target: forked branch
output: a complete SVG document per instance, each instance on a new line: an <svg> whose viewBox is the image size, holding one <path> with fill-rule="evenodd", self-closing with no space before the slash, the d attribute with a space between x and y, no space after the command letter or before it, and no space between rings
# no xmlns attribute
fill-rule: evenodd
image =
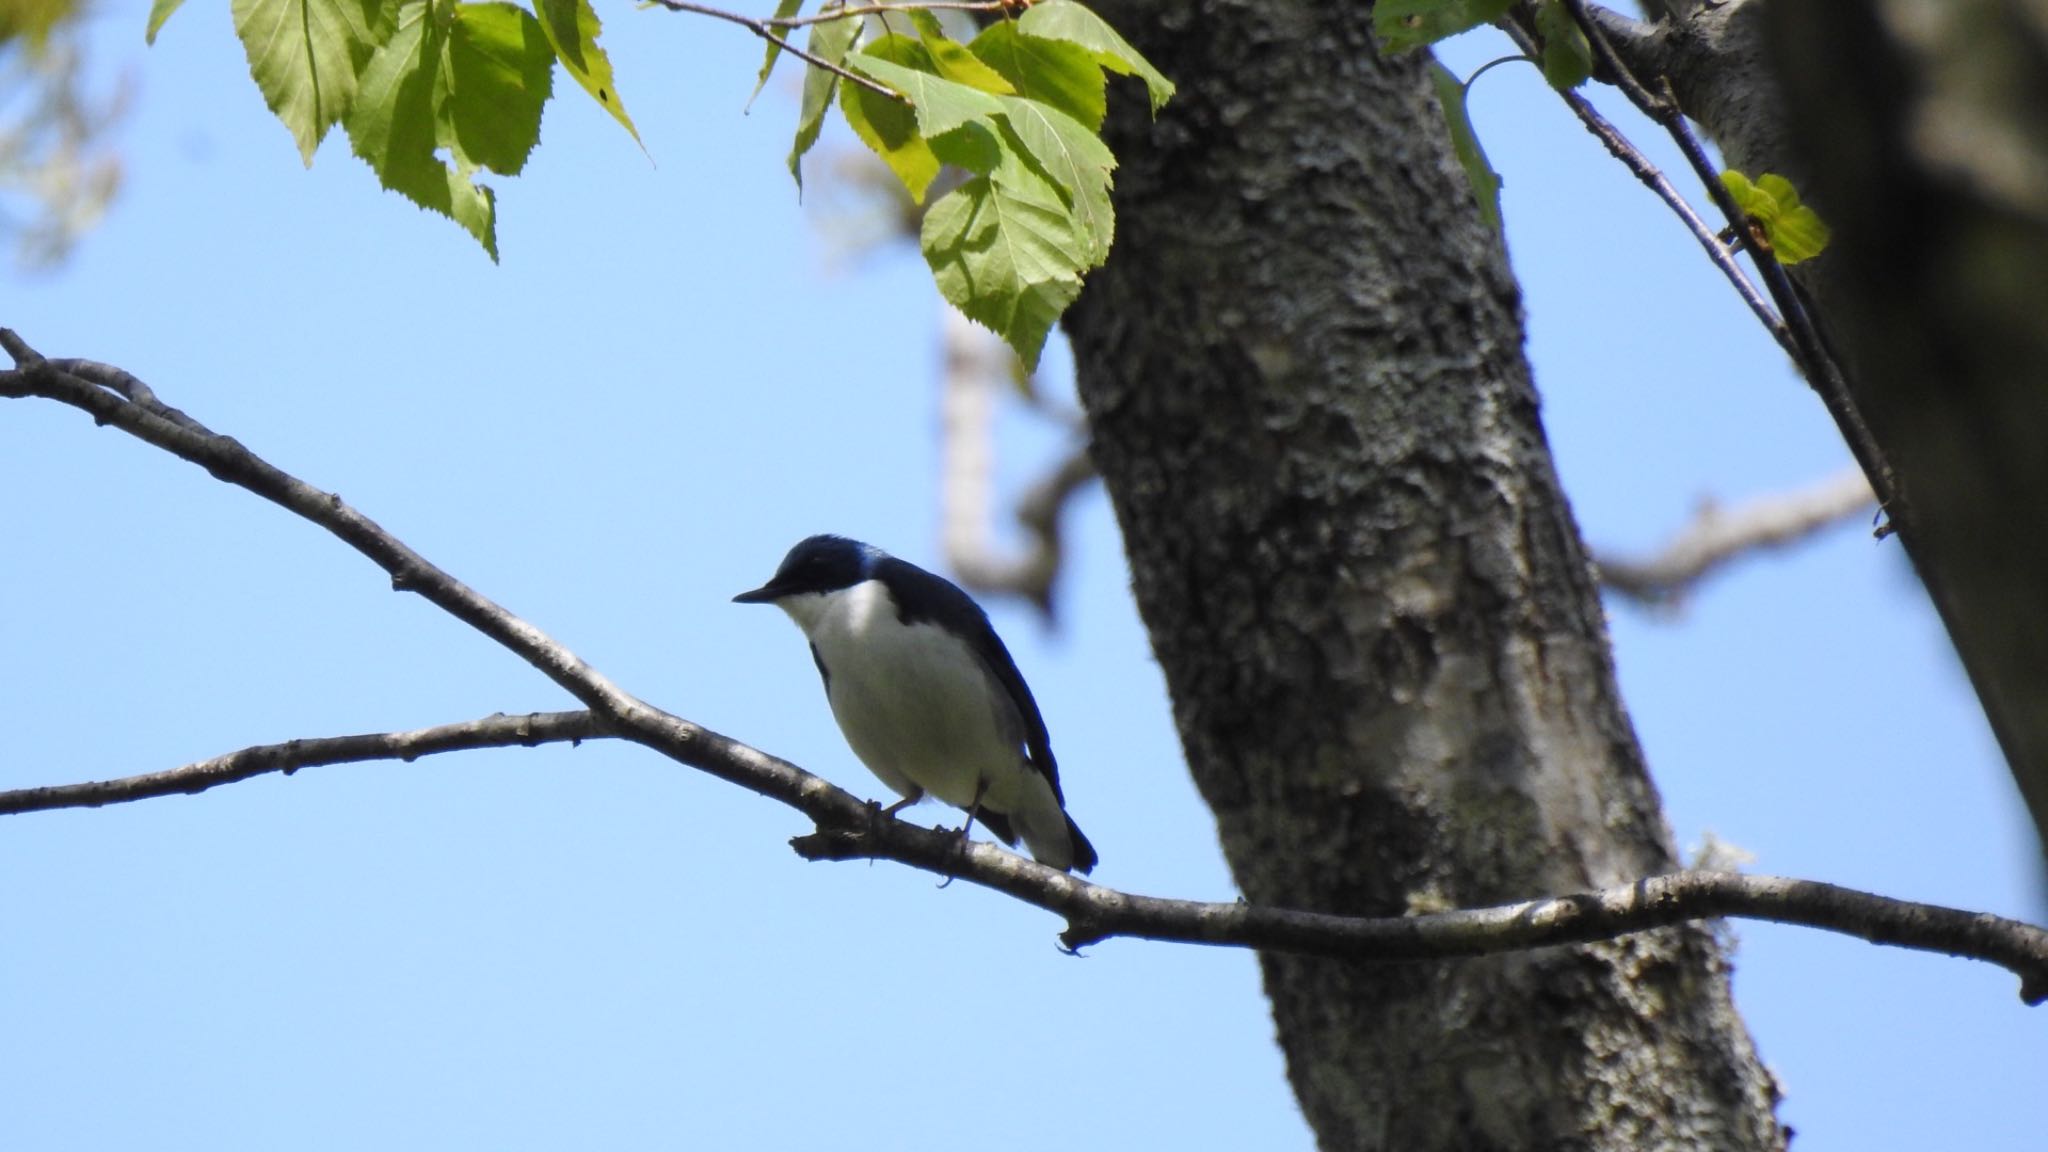
<svg viewBox="0 0 2048 1152"><path fill-rule="evenodd" d="M1650 877L1617 888L1496 907L1408 917L1358 918L1230 903L1205 903L1134 895L1093 884L996 847L880 816L878 808L796 766L646 704L626 693L543 632L456 580L334 495L305 484L160 401L141 382L115 368L87 361L46 361L6 328L0 342L17 366L0 374L0 397L55 399L200 466L326 529L389 573L395 589L419 594L516 654L589 706L590 712L494 717L426 730L309 740L250 748L179 769L104 782L0 792L0 813L83 807L197 790L271 771L371 759L406 759L441 751L617 736L799 810L818 827L792 844L807 859L888 859L988 887L1067 918L1063 941L1072 949L1118 936L1297 952L1352 960L1395 961L1471 956L1598 940L1704 918L1740 916L1843 932L1879 943L1981 959L2014 971L2028 1004L2048 999L2048 931L2006 918L1904 901L1808 881L1701 871Z"/></svg>

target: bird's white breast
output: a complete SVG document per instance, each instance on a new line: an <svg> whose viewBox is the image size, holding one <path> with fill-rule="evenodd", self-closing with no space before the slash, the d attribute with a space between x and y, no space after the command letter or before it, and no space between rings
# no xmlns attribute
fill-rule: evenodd
<svg viewBox="0 0 2048 1152"><path fill-rule="evenodd" d="M884 584L870 580L841 591L792 597L781 604L808 636L828 672L828 697L835 717L855 754L890 788L906 796L921 790L963 809L974 803L982 781L988 785L982 802L999 812L1013 809L1036 772L1025 763L1021 750L1022 724L1013 705L968 646L934 623L903 624Z"/></svg>

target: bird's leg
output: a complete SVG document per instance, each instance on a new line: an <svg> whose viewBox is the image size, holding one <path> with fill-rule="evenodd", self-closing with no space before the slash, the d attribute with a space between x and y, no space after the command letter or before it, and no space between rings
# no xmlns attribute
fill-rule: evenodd
<svg viewBox="0 0 2048 1152"><path fill-rule="evenodd" d="M872 800L868 801L869 827L868 832L871 837L878 835L881 821L885 819L893 819L903 809L920 801L924 795L922 789L917 789L885 807Z"/></svg>
<svg viewBox="0 0 2048 1152"><path fill-rule="evenodd" d="M969 840L969 836L977 816L980 804L989 787L989 780L983 779L978 783L974 798L967 810L967 819L960 830L957 846L960 853L964 857ZM942 889L950 885L954 877L949 876L938 887Z"/></svg>

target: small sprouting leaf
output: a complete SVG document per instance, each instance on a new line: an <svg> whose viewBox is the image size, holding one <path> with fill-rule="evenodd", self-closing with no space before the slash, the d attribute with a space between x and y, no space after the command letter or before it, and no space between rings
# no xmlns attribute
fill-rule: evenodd
<svg viewBox="0 0 2048 1152"><path fill-rule="evenodd" d="M185 0L153 0L146 28L146 43L152 45L163 25Z"/></svg>
<svg viewBox="0 0 2048 1152"><path fill-rule="evenodd" d="M440 141L436 105L447 56L449 32L429 15L429 3L406 3L400 10L394 32L372 56L361 77L358 95L345 124L354 150L376 172L382 184L424 207L450 217L472 234L496 261L494 195L470 180L471 164L452 167L435 154Z"/></svg>
<svg viewBox="0 0 2048 1152"><path fill-rule="evenodd" d="M1592 49L1584 31L1561 0L1547 0L1537 8L1535 22L1542 45L1541 66L1546 79L1552 87L1561 91L1577 87L1591 77L1593 69Z"/></svg>
<svg viewBox="0 0 2048 1152"><path fill-rule="evenodd" d="M1425 46L1500 18L1512 4L1513 0L1378 0L1374 7L1374 32L1380 38L1383 52L1394 54Z"/></svg>
<svg viewBox="0 0 2048 1152"><path fill-rule="evenodd" d="M904 95L914 111L919 132L927 138L943 135L968 122L984 119L1003 112L1003 103L994 95L936 74L935 66L920 43L900 37L891 37L847 58L845 64ZM912 51L880 51L894 41L910 46Z"/></svg>
<svg viewBox="0 0 2048 1152"><path fill-rule="evenodd" d="M1099 131L1106 111L1104 72L1090 51L1073 43L1022 35L1012 21L997 21L980 33L969 45L974 54L1002 75L1018 95L1056 107L1093 131Z"/></svg>
<svg viewBox="0 0 2048 1152"><path fill-rule="evenodd" d="M1785 177L1772 173L1763 174L1753 185L1741 172L1731 169L1720 173L1721 181L1743 213L1761 225L1772 255L1780 264L1791 265L1816 256L1824 250L1830 238L1830 231L1817 213L1803 204L1797 190Z"/></svg>
<svg viewBox="0 0 2048 1152"><path fill-rule="evenodd" d="M602 25L588 0L535 0L535 8L542 28L555 53L573 79L640 143L637 130L624 108L616 89L608 56L597 41Z"/></svg>
<svg viewBox="0 0 2048 1152"><path fill-rule="evenodd" d="M970 317L1001 335L1029 367L1035 367L1050 327L1079 294L1081 283L1075 271L1081 259L1065 208L1050 183L1023 178L1002 182L978 175L936 201L925 214L920 243L942 295Z"/></svg>
<svg viewBox="0 0 2048 1152"><path fill-rule="evenodd" d="M840 79L829 70L812 65L807 69L801 96L798 126L788 160L788 165L801 193L802 184L801 160L819 139L826 110L830 107L835 86ZM855 18L824 21L811 25L805 48L812 56L836 66L840 64L861 31L861 21Z"/></svg>
<svg viewBox="0 0 2048 1152"><path fill-rule="evenodd" d="M756 86L746 103L749 108L765 87L782 50L781 43L776 40L768 40L763 61L758 74ZM779 0L772 19L780 20L789 19L798 15L805 0Z"/></svg>
<svg viewBox="0 0 2048 1152"><path fill-rule="evenodd" d="M1096 14L1073 0L1042 0L1034 4L1016 21L1018 30L1026 36L1075 44L1089 51L1101 66L1121 75L1137 75L1147 87L1152 109L1155 114L1174 93L1174 85Z"/></svg>
<svg viewBox="0 0 2048 1152"><path fill-rule="evenodd" d="M295 137L303 162L309 165L328 128L348 114L357 89L358 75L379 44L379 0L233 0L232 9L235 30L243 45L252 74L268 105Z"/></svg>
<svg viewBox="0 0 2048 1152"><path fill-rule="evenodd" d="M851 129L898 176L914 201L920 203L942 164L919 129L917 113L905 103L856 84L842 82L838 104ZM861 54L871 62L881 60L929 61L920 43L904 36L885 36L864 48Z"/></svg>
<svg viewBox="0 0 2048 1152"><path fill-rule="evenodd" d="M1490 165L1469 118L1465 89L1458 77L1439 63L1432 61L1428 66L1455 154L1464 172L1482 217L1497 234L1502 228L1500 201L1501 177Z"/></svg>
<svg viewBox="0 0 2048 1152"><path fill-rule="evenodd" d="M453 137L442 141L473 164L507 176L518 174L538 141L542 110L550 95L555 53L535 16L512 3L458 3L448 33L446 91L439 110Z"/></svg>

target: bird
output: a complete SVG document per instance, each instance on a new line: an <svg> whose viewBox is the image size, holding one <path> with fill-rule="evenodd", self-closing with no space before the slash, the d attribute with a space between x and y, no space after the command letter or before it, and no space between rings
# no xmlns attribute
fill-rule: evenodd
<svg viewBox="0 0 2048 1152"><path fill-rule="evenodd" d="M889 816L929 795L969 812L963 836L977 819L1006 845L1014 846L1020 836L1034 859L1055 869L1088 873L1099 862L1096 850L1067 813L1046 725L1029 687L981 607L954 583L869 544L830 534L809 536L791 548L767 584L732 598L738 604L775 604L804 632L841 734L864 765L901 799L882 811Z"/></svg>

